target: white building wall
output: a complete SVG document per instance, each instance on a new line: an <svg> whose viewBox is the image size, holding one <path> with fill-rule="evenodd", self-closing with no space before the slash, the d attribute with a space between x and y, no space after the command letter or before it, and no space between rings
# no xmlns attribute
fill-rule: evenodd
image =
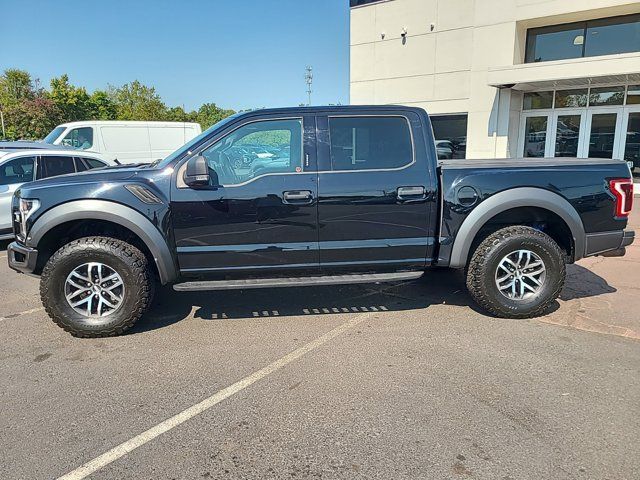
<svg viewBox="0 0 640 480"><path fill-rule="evenodd" d="M467 158L485 158L517 156L519 114L523 95L509 89L498 90L488 84L491 69L523 63L527 28L639 12L640 2L609 0L388 0L351 9L351 104L403 104L423 107L431 114L468 113ZM589 63L591 59L581 59L581 63ZM405 28L407 33L404 40L401 34Z"/></svg>

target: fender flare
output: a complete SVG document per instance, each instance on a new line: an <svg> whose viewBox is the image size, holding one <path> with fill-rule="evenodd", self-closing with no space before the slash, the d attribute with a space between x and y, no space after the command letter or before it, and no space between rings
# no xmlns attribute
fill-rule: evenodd
<svg viewBox="0 0 640 480"><path fill-rule="evenodd" d="M36 247L45 234L58 225L75 220L105 220L122 226L130 230L142 240L152 254L157 267L161 283L166 284L176 279L177 271L173 257L165 239L159 231L148 218L132 208L111 201L87 199L69 202L55 207L47 211L35 221L29 233L27 241L28 246Z"/></svg>
<svg viewBox="0 0 640 480"><path fill-rule="evenodd" d="M498 214L511 209L521 207L539 207L550 211L562 218L569 228L572 234L574 245L574 260L578 260L584 256L586 236L582 221L577 211L565 198L553 192L539 188L522 187L508 190L493 195L476 206L463 222L455 238L451 253L449 266L453 268L460 268L465 267L474 238L481 228L492 218Z"/></svg>

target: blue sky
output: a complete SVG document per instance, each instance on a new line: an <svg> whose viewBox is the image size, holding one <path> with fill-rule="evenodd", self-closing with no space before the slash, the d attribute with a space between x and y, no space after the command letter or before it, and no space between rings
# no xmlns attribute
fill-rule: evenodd
<svg viewBox="0 0 640 480"><path fill-rule="evenodd" d="M154 87L169 106L184 105L189 110L205 102L214 102L226 108L243 109L247 108L297 105L306 101L304 69L307 64L314 66L313 104L348 103L349 63L349 0L97 0L32 1L0 0L3 21L0 30L0 69L19 68L27 70L47 85L52 77L67 73L74 84L84 86L90 91L110 85L119 85L136 79Z"/></svg>

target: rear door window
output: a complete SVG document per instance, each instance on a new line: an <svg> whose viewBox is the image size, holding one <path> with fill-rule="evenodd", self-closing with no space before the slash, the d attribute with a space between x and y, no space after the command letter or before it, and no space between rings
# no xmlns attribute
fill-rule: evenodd
<svg viewBox="0 0 640 480"><path fill-rule="evenodd" d="M329 119L330 149L332 170L337 171L382 169L393 169L403 167L413 163L413 148L409 124L406 118L402 117L334 117Z"/></svg>
<svg viewBox="0 0 640 480"><path fill-rule="evenodd" d="M66 174L75 173L75 167L73 157L67 156L40 156L41 161L43 176L45 178L57 176Z"/></svg>
<svg viewBox="0 0 640 480"><path fill-rule="evenodd" d="M82 159L87 166L88 169L103 168L107 166L106 164L99 160L93 158L89 158L85 157Z"/></svg>
<svg viewBox="0 0 640 480"><path fill-rule="evenodd" d="M8 185L28 182L34 180L34 173L35 157L31 156L27 156L25 157L21 157L8 161L0 166L0 185Z"/></svg>

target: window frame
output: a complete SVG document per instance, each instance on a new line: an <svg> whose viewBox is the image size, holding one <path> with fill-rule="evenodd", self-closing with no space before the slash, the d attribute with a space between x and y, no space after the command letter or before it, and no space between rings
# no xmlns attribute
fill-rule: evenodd
<svg viewBox="0 0 640 480"><path fill-rule="evenodd" d="M380 172L400 171L410 167L416 164L416 151L413 130L411 126L411 122L406 115L398 114L387 114L383 115L369 114L364 114L360 115L356 114L350 114L346 115L326 115L327 121L327 130L329 162L331 169L329 170L319 170L318 173L335 173ZM369 169L337 170L333 170L333 163L331 160L331 145L330 122L331 118L401 118L406 122L410 137L412 155L411 162L400 167Z"/></svg>
<svg viewBox="0 0 640 480"><path fill-rule="evenodd" d="M53 155L49 153L45 153L38 155L38 159L37 162L40 167L40 170L42 174L38 179L44 179L53 178L58 176L78 173L75 162L75 154L74 156L70 150L69 154ZM69 172L55 175L53 176L48 174L48 168L44 158L53 158L70 158L73 166L73 172Z"/></svg>
<svg viewBox="0 0 640 480"><path fill-rule="evenodd" d="M184 182L184 178L188 161L192 158L199 155L204 151L223 140L237 130L253 123L279 121L296 120L300 122L301 129L300 146L301 153L300 162L301 172L264 173L253 178L237 184L228 185L220 184L214 188L230 188L241 187L253 182L261 178L269 176L291 175L316 174L317 170L314 168L310 170L304 170L310 167L306 160L305 145L305 116L273 117L249 119L220 134L219 136L213 136L185 157L176 168L177 173L176 180L176 186L180 189L189 189L190 187Z"/></svg>
<svg viewBox="0 0 640 480"><path fill-rule="evenodd" d="M12 162L16 160L27 158L32 158L33 160L32 179L20 182L1 184L1 186L5 186L22 184L35 181L37 178L38 159L39 159L38 155L29 154L31 155L20 155L12 158L2 163L3 169L7 164Z"/></svg>
<svg viewBox="0 0 640 480"><path fill-rule="evenodd" d="M78 127L73 127L67 131L65 135L60 139L60 145L63 145L63 141L70 135L82 129L89 129L91 132L91 145L85 149L71 145L67 146L77 151L85 151L90 150L94 147L95 141L95 131L94 127L90 126L76 126ZM77 133L76 136L77 139Z"/></svg>
<svg viewBox="0 0 640 480"><path fill-rule="evenodd" d="M616 15L611 17L597 18L581 21L542 26L541 27L529 28L526 31L525 50L523 60L524 64L544 63L551 61L562 61L613 55L640 52L640 49L629 52L621 52L598 55L586 55L588 38L587 33L589 28L594 26L594 24L608 26L634 22L632 21L625 22L621 19L636 17L638 22L640 22L640 13L633 13L625 15ZM563 58L552 60L542 60L539 62L534 61L535 55L535 41L531 38L538 33L557 33L566 31L579 29L580 26L582 30L583 41L580 56Z"/></svg>

